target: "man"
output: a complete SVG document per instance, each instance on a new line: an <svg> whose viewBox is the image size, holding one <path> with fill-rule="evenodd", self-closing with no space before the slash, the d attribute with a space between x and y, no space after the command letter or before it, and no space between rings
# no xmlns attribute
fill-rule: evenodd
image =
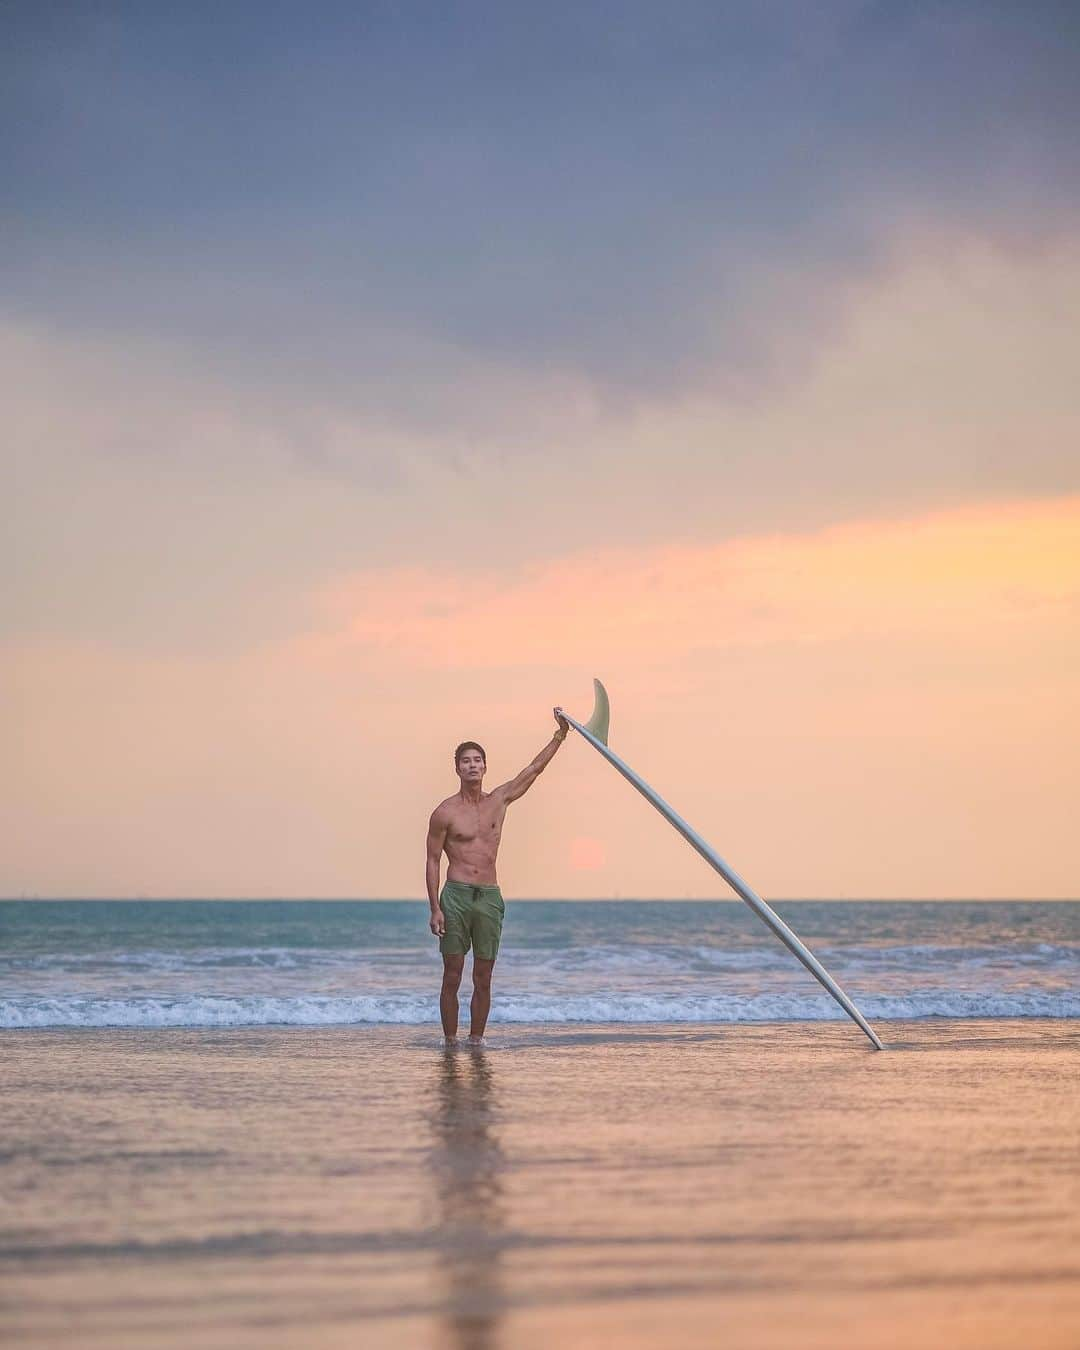
<svg viewBox="0 0 1080 1350"><path fill-rule="evenodd" d="M486 794L481 787L486 767L486 752L475 742L465 741L455 749L455 768L461 783L459 791L438 805L430 818L427 839L426 882L431 914L430 929L439 938L444 967L440 1003L443 1030L448 1044L456 1043L458 1024L458 995L467 951L473 950L473 987L469 1044L482 1044L490 1003L491 978L501 935L504 906L496 875L496 859L507 805L522 797L553 757L569 731L569 724L558 708L553 711L559 727L551 740L517 776ZM445 849L449 862L446 884L439 894L441 855Z"/></svg>

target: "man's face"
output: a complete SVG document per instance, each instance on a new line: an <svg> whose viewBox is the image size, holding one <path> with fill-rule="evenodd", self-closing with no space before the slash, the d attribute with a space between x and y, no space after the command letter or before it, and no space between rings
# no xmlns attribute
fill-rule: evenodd
<svg viewBox="0 0 1080 1350"><path fill-rule="evenodd" d="M481 782L486 767L482 756L476 750L466 750L459 758L457 769L462 782L471 784Z"/></svg>

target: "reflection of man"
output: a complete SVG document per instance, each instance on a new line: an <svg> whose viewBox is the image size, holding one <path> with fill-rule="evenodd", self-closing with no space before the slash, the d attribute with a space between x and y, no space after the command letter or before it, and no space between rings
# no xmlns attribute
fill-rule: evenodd
<svg viewBox="0 0 1080 1350"><path fill-rule="evenodd" d="M505 1243L502 1173L505 1162L496 1131L496 1105L492 1068L483 1049L463 1058L448 1048L440 1057L437 1097L431 1120L434 1144L432 1162L438 1202L439 1264L445 1275L445 1304L447 1340L454 1350L490 1350L499 1343L499 1316L503 1295L501 1259Z"/></svg>
<svg viewBox="0 0 1080 1350"><path fill-rule="evenodd" d="M455 1041L458 1027L458 993L467 952L473 948L473 993L471 1003L470 1043L481 1043L490 1007L491 978L502 931L504 904L496 875L496 861L506 807L526 792L553 757L569 731L568 721L555 709L558 729L546 747L513 779L486 793L481 789L486 766L486 753L476 742L465 741L455 750L455 768L460 780L459 792L443 801L431 815L427 839L426 884L431 911L430 930L439 938L444 967L440 1006L443 1029L448 1042ZM439 894L441 855L445 849L449 862L446 884Z"/></svg>

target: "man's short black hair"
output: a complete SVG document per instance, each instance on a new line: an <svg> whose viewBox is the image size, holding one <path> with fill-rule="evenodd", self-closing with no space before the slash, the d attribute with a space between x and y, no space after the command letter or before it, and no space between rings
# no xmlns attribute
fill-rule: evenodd
<svg viewBox="0 0 1080 1350"><path fill-rule="evenodd" d="M482 746L474 741L465 741L458 745L454 753L455 767L456 769L459 765L461 755L469 750L474 750L479 752L486 768L486 754Z"/></svg>

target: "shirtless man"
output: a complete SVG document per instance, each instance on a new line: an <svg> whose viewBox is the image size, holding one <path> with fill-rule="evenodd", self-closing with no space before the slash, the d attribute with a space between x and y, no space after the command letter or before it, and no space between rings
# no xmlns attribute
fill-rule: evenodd
<svg viewBox="0 0 1080 1350"><path fill-rule="evenodd" d="M496 860L507 806L522 796L546 767L568 734L569 724L557 708L553 711L559 727L551 740L517 776L486 794L481 788L487 762L485 752L476 742L464 742L455 750L455 767L461 783L459 791L439 804L430 817L427 839L426 883L431 912L430 929L439 938L444 967L440 1003L442 1026L448 1044L456 1042L458 1023L458 995L466 953L473 947L473 987L469 1044L481 1044L490 1007L491 979L502 929L504 904L496 875ZM449 862L446 884L439 894L441 855L445 849Z"/></svg>

